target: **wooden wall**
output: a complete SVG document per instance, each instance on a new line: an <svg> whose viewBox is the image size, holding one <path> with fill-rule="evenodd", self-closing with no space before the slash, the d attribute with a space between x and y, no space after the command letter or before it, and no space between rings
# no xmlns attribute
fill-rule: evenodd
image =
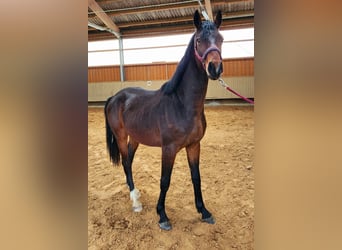
<svg viewBox="0 0 342 250"><path fill-rule="evenodd" d="M174 73L178 63L155 63L153 64L125 65L124 67L125 73L125 81L142 81L163 80L169 80ZM222 77L250 76L254 76L254 58L244 58L240 59L223 59L223 72ZM98 67L88 67L88 82L105 82L120 81L120 70L119 66L102 66Z"/></svg>

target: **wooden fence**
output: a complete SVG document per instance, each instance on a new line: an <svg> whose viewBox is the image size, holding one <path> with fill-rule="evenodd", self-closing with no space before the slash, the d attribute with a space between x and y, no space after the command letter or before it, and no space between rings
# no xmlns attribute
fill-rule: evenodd
<svg viewBox="0 0 342 250"><path fill-rule="evenodd" d="M176 68L178 63L154 63L152 64L126 65L124 67L125 77L125 81L144 81L163 80L167 80L171 78ZM222 77L254 76L254 58L241 58L237 59L223 59L223 72ZM88 83L103 82L107 82L120 81L120 70L119 66L101 66L97 67L88 67Z"/></svg>

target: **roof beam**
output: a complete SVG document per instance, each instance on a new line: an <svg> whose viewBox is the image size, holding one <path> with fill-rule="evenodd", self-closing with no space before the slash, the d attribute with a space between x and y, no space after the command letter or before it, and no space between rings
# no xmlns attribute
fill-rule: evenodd
<svg viewBox="0 0 342 250"><path fill-rule="evenodd" d="M248 0L212 0L213 3L219 2L220 3L231 3L235 2L250 1ZM116 2L120 2L122 0L97 0L98 3L103 4L108 4ZM196 0L193 0L194 3L195 1L195 5L197 5ZM179 3L177 4L181 4L183 3ZM204 0L199 0L202 1Z"/></svg>
<svg viewBox="0 0 342 250"><path fill-rule="evenodd" d="M192 23L193 17L194 16L183 16L185 17L180 17L171 19L167 18L155 20L140 22L130 22L120 23L120 29L131 27L146 26L155 26L153 25L160 26L161 24L180 23L188 22ZM254 11L252 10L250 11L240 11L227 13L222 16L222 20L229 19L248 17L254 16Z"/></svg>
<svg viewBox="0 0 342 250"><path fill-rule="evenodd" d="M194 0L172 1L161 1L157 4L147 4L147 1L132 1L135 5L128 4L120 0L88 0L88 39L93 40L112 39L113 37L111 33L100 31L102 30L111 32L116 30L120 32L120 38L159 35L163 35L173 33L189 33L193 31L193 17L192 13L196 9L206 10L206 15L208 19L214 19L216 10L222 9L222 22L221 29L232 29L240 27L253 27L254 23L254 15L253 0ZM110 20L110 25L103 20ZM116 25L117 29L113 29L112 25ZM202 7L199 9L199 2Z"/></svg>
<svg viewBox="0 0 342 250"><path fill-rule="evenodd" d="M136 30L122 30L122 36L126 38L135 37L133 38L142 37L154 36L167 35L174 34L191 33L194 31L192 23L191 25L179 26L177 29L172 27L167 28L167 34L165 32L165 28L151 28L147 34L146 29ZM223 30L241 28L254 27L254 21L253 17L252 17L241 20L233 20L226 22L224 20L219 29ZM105 33L101 32L101 33L94 31L91 36L88 36L88 41L94 41L101 40L112 39L112 37L109 33Z"/></svg>
<svg viewBox="0 0 342 250"><path fill-rule="evenodd" d="M193 23L190 17L188 22L184 22L172 27L163 27L151 25L147 30L149 31L147 33L145 28L138 28L140 25L135 24L133 29L129 29L133 27L133 26L126 23L122 26L120 25L121 32L121 36L126 38L131 37L139 37L154 36L170 34L191 33L194 31ZM220 27L221 30L230 29L252 27L254 27L254 12L252 11L244 12L242 11L240 12L231 13L223 15L223 19L222 23ZM88 40L95 40L112 39L112 36L108 33L95 30L89 28L88 33ZM140 21L141 26L144 25Z"/></svg>
<svg viewBox="0 0 342 250"><path fill-rule="evenodd" d="M88 0L88 6L101 20L107 27L109 29L115 32L112 32L118 37L116 38L120 38L120 30L118 27L112 20L96 2L95 0Z"/></svg>
<svg viewBox="0 0 342 250"><path fill-rule="evenodd" d="M205 7L208 15L211 21L215 20L213 19L213 15L211 5L211 1L209 0L205 0Z"/></svg>
<svg viewBox="0 0 342 250"><path fill-rule="evenodd" d="M176 23L181 23L190 21L194 20L192 16L186 16L184 17L180 17L169 19L171 18L166 18L155 20L140 22L130 22L120 23L120 28L132 27L141 26L149 26L165 24Z"/></svg>
<svg viewBox="0 0 342 250"><path fill-rule="evenodd" d="M196 1L190 1L192 2L169 3L153 5L137 6L129 8L115 9L111 10L103 11L105 13L109 16L124 15L135 14L139 14L151 12L152 12L175 9L194 8L198 8L198 2ZM246 0L211 0L210 2L210 6L213 6L238 2L249 2ZM97 1L101 4L103 4L113 2L113 0L109 1ZM88 13L88 18L92 18L96 15L93 13Z"/></svg>
<svg viewBox="0 0 342 250"><path fill-rule="evenodd" d="M196 2L185 2L181 3L172 3L156 5L138 6L130 8L126 8L113 10L106 11L106 13L110 16L121 15L134 14L138 13L140 14L150 12L151 12L174 9L182 9L192 7L197 7L197 6ZM95 16L90 13L89 12L88 17L89 18L93 18L91 17Z"/></svg>
<svg viewBox="0 0 342 250"><path fill-rule="evenodd" d="M148 32L143 28L138 29L136 28L132 30L130 29L126 29L122 28L122 33L123 37L128 37L147 36L164 35L184 33L190 33L194 32L194 27L192 21L187 23L177 25L179 26L162 27L154 26L149 27ZM252 27L254 26L254 16L249 16L245 17L228 19L223 20L219 30L221 30L237 28Z"/></svg>

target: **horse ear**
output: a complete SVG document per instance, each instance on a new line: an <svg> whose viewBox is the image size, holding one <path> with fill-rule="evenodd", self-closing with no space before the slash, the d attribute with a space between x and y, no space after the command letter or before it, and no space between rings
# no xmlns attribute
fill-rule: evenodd
<svg viewBox="0 0 342 250"><path fill-rule="evenodd" d="M201 18L199 13L197 9L194 14L194 24L198 31L201 27L201 23L202 24Z"/></svg>
<svg viewBox="0 0 342 250"><path fill-rule="evenodd" d="M222 20L222 15L221 10L219 10L216 16L215 21L214 21L217 28L219 28L220 24L221 26Z"/></svg>

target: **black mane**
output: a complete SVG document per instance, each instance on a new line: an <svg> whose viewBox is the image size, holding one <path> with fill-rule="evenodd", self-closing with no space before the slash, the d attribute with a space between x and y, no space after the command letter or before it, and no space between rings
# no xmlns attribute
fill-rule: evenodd
<svg viewBox="0 0 342 250"><path fill-rule="evenodd" d="M193 35L190 41L186 51L183 57L179 63L174 74L171 79L162 85L161 89L162 93L166 94L170 94L175 91L175 90L179 84L184 74L185 70L194 51L194 35Z"/></svg>

